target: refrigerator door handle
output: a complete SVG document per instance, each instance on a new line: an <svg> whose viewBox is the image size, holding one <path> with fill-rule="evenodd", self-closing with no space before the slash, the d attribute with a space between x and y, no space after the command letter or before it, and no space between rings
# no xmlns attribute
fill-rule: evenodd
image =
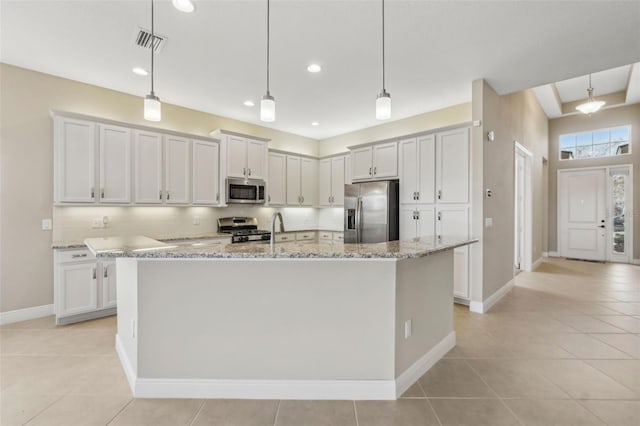
<svg viewBox="0 0 640 426"><path fill-rule="evenodd" d="M361 228L362 224L362 220L361 216L362 214L362 200L359 196L356 200L356 210L355 214L356 224L356 243L361 243L361 234L362 230Z"/></svg>

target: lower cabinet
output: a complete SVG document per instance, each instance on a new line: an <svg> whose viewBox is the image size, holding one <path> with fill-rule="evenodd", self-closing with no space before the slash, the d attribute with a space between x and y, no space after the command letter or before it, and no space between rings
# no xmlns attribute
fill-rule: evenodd
<svg viewBox="0 0 640 426"><path fill-rule="evenodd" d="M86 249L79 250L54 250L54 309L56 317L56 324L67 324L116 314L116 276L115 261L99 261Z"/></svg>

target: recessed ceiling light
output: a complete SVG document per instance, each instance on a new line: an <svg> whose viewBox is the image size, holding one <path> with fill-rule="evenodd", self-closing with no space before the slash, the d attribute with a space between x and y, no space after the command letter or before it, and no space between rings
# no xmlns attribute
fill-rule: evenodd
<svg viewBox="0 0 640 426"><path fill-rule="evenodd" d="M320 123L316 121L315 121L310 124L313 126L319 126Z"/></svg>
<svg viewBox="0 0 640 426"><path fill-rule="evenodd" d="M322 69L320 65L316 64L310 64L307 68L308 71L312 73L317 73L321 71Z"/></svg>
<svg viewBox="0 0 640 426"><path fill-rule="evenodd" d="M254 102L250 100L247 100L243 102L244 105L248 107L252 107L256 105L255 104Z"/></svg>
<svg viewBox="0 0 640 426"><path fill-rule="evenodd" d="M146 76L149 74L147 70L143 68L139 67L134 67L132 70L132 72L138 75L142 76Z"/></svg>
<svg viewBox="0 0 640 426"><path fill-rule="evenodd" d="M189 13L194 11L195 7L192 1L190 0L172 0L172 3L174 7L178 10L182 12Z"/></svg>

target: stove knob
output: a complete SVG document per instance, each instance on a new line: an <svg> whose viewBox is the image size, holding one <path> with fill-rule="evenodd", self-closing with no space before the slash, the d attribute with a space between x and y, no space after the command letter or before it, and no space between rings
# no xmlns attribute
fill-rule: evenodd
<svg viewBox="0 0 640 426"><path fill-rule="evenodd" d="M250 239L246 236L240 236L239 239L240 242L246 242Z"/></svg>
<svg viewBox="0 0 640 426"><path fill-rule="evenodd" d="M263 234L262 236L262 240L270 240L271 236L268 232L267 234Z"/></svg>

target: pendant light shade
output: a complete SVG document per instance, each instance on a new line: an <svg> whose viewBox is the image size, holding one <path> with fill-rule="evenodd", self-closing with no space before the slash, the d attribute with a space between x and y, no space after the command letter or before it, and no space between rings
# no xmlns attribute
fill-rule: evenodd
<svg viewBox="0 0 640 426"><path fill-rule="evenodd" d="M270 0L267 0L267 45L266 68L266 93L262 98L260 106L260 120L264 122L274 122L276 117L275 110L276 107L275 102L275 98L269 93L270 73L270 4Z"/></svg>
<svg viewBox="0 0 640 426"><path fill-rule="evenodd" d="M161 103L158 97L152 94L150 94L145 97L144 102L144 119L150 121L156 121L156 122L161 120Z"/></svg>
<svg viewBox="0 0 640 426"><path fill-rule="evenodd" d="M390 94L384 90L377 96L376 103L376 119L381 120L385 120L390 118L391 114L391 99Z"/></svg>
<svg viewBox="0 0 640 426"><path fill-rule="evenodd" d="M154 0L151 0L151 35L152 39L151 48L151 71L150 75L151 79L151 89L150 94L147 95L144 100L144 119L150 121L161 121L161 103L159 98L154 94L154 59L155 41L156 39L154 29Z"/></svg>
<svg viewBox="0 0 640 426"><path fill-rule="evenodd" d="M591 73L589 76L589 87L587 88L588 96L587 102L579 105L575 108L581 113L589 115L596 112L603 106L607 103L603 101L598 101L593 98L593 88L591 84Z"/></svg>
<svg viewBox="0 0 640 426"><path fill-rule="evenodd" d="M376 119L381 120L385 120L391 118L391 99L390 94L386 91L385 82L385 13L384 0L382 0L382 92L377 96L376 103Z"/></svg>
<svg viewBox="0 0 640 426"><path fill-rule="evenodd" d="M275 98L268 93L264 95L261 101L260 116L260 120L264 122L274 122L276 113L275 108Z"/></svg>

